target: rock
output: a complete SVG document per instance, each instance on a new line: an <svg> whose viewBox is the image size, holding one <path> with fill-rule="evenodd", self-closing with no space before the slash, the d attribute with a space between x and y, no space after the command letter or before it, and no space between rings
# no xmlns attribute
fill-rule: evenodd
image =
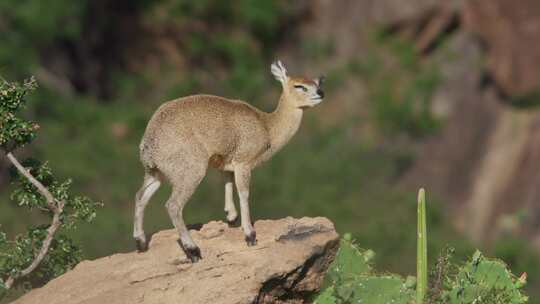
<svg viewBox="0 0 540 304"><path fill-rule="evenodd" d="M536 0L521 0L517 6L515 1L503 0L473 0L465 2L463 13L464 26L471 31L479 35L487 46L488 70L500 89L508 95L519 97L535 93L540 89L540 69L536 68L540 65L540 44L538 40L540 33L540 2Z"/></svg>
<svg viewBox="0 0 540 304"><path fill-rule="evenodd" d="M157 303L184 303L188 304L207 303L304 303L308 297L320 288L324 275L338 248L338 236L332 223L326 218L287 218L278 220L262 220L255 223L259 243L252 247L246 246L241 228L231 228L221 222L209 222L198 231L192 230L191 235L201 248L203 259L195 264L189 263L177 242L178 237L175 230L161 231L153 236L148 251L144 253L133 252L114 255L91 261L84 261L67 273L51 281L43 287L30 292L13 303L84 304Z"/></svg>
<svg viewBox="0 0 540 304"><path fill-rule="evenodd" d="M482 49L473 35L459 31L447 39L445 53L460 54L452 60L439 57L443 81L434 96L432 102L437 114L444 122L444 126L436 135L425 140L414 163L402 177L401 182L408 190L414 191L421 185L448 205L445 211L463 233L474 241L487 243L501 235L520 236L530 240L533 245L540 249L540 207L537 203L540 199L539 183L540 157L540 109L523 109L510 106L493 87L483 87L482 82L483 67L477 63L482 61ZM447 56L442 53L434 56Z"/></svg>

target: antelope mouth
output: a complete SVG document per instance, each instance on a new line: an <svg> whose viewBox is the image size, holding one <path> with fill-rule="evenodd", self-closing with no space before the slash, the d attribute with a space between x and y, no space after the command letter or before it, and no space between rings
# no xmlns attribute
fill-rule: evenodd
<svg viewBox="0 0 540 304"><path fill-rule="evenodd" d="M310 98L311 103L303 105L298 108L303 109L311 108L321 103L323 99L319 97L320 98Z"/></svg>
<svg viewBox="0 0 540 304"><path fill-rule="evenodd" d="M320 96L316 96L318 97L314 97L310 99L313 103L313 105L316 105L322 102L323 100L324 99Z"/></svg>

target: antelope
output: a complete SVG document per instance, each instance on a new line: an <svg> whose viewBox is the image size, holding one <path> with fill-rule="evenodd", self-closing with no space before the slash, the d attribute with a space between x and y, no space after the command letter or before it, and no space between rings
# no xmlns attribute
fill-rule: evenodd
<svg viewBox="0 0 540 304"><path fill-rule="evenodd" d="M205 175L209 166L224 172L225 178L225 206L226 218L229 223L235 222L238 216L233 199L234 184L240 201L241 224L248 247L256 245L256 232L251 222L249 206L249 190L251 171L262 163L268 160L290 140L299 128L304 110L322 102L324 94L321 88L323 77L312 79L288 76L287 71L281 61L276 61L271 66L271 74L281 83L282 93L277 106L273 112L266 113L245 102L211 95L194 95L172 100L161 105L149 121L140 145L140 157L145 173L143 183L135 198L134 230L133 235L139 252L146 251L148 247L143 227L144 211L151 197L158 189L163 181L168 181L172 187L172 192L166 204L169 216L179 235L179 244L191 262L197 262L201 257L200 249L192 239L183 219L183 209Z"/></svg>

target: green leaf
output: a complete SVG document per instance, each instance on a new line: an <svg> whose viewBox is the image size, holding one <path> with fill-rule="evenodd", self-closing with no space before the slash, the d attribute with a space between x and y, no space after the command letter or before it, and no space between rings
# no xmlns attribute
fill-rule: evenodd
<svg viewBox="0 0 540 304"><path fill-rule="evenodd" d="M369 263L374 257L374 252L370 250L366 251L362 250L355 245L352 240L350 241L342 239L340 245L337 255L329 270L329 277L335 281L345 280L358 275L369 273L371 270Z"/></svg>
<svg viewBox="0 0 540 304"><path fill-rule="evenodd" d="M334 295L334 291L335 293L334 287L331 286L327 288L315 299L314 304L337 304L337 300Z"/></svg>
<svg viewBox="0 0 540 304"><path fill-rule="evenodd" d="M417 280L416 277L412 276L407 276L405 283L405 286L410 289L414 289L415 288L417 284Z"/></svg>
<svg viewBox="0 0 540 304"><path fill-rule="evenodd" d="M407 287L401 278L397 276L388 275L386 276L368 276L360 278L353 283L354 289L354 295L350 301L350 303L359 303L382 304L392 303L397 304L409 304L413 299L414 291Z"/></svg>

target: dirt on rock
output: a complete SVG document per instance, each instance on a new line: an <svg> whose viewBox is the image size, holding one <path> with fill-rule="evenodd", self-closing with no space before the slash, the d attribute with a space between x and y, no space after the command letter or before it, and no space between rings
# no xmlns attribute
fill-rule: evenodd
<svg viewBox="0 0 540 304"><path fill-rule="evenodd" d="M153 236L148 251L143 253L136 252L117 254L91 261L83 261L72 270L48 283L43 287L30 292L13 303L84 304L157 303L184 303L188 304L207 303L303 303L320 288L325 272L336 254L339 239L332 223L327 218L307 218L295 219L289 218L277 220L262 220L255 223L259 243L252 247L247 247L240 227L230 227L222 222L211 222L202 226L200 230L192 230L191 234L201 249L203 259L194 265L187 259L177 242L178 237L175 230L161 231Z"/></svg>

